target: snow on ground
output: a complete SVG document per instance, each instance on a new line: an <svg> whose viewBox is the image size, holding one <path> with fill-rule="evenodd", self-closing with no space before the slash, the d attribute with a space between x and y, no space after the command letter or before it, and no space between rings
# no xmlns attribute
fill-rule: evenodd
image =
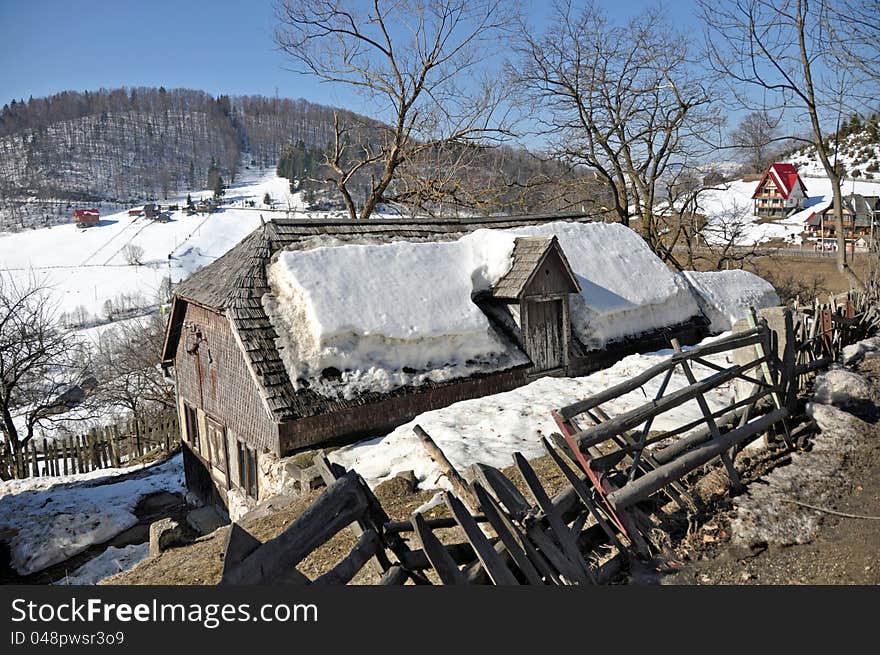
<svg viewBox="0 0 880 655"><path fill-rule="evenodd" d="M101 554L90 560L56 583L60 585L94 585L105 578L120 572L130 569L149 555L149 543L134 544L119 548L110 546Z"/></svg>
<svg viewBox="0 0 880 655"><path fill-rule="evenodd" d="M763 243L777 238L791 245L802 245L801 233L805 230L805 223L812 213L824 209L830 205L832 196L830 180L823 176L805 177L802 172L802 178L807 189L807 196L803 209L788 217L771 221L760 219L753 214L754 203L751 198L759 181L747 182L740 180L726 184L723 188L709 191L702 196L702 211L706 214L708 223L703 233L709 243L726 243L733 240L735 244L744 246ZM845 180L842 184L842 192L846 195L853 193L868 195L880 195L880 181Z"/></svg>
<svg viewBox="0 0 880 655"><path fill-rule="evenodd" d="M263 298L266 309L279 331L284 361L292 380L307 379L311 387L326 395L350 397L361 391L389 391L400 386L463 377L475 372L505 369L528 361L490 326L489 320L471 299L474 293L488 289L509 270L515 237L507 232L480 230L456 240L444 242L401 242L378 245L344 245L283 252L269 268L268 277L273 294ZM342 371L338 382L325 381L320 374L329 366Z"/></svg>
<svg viewBox="0 0 880 655"><path fill-rule="evenodd" d="M843 369L833 369L816 378L814 399L807 407L807 414L815 420L821 432L813 439L810 450L794 452L788 465L773 470L760 480L761 484L750 485L748 493L735 498L736 514L731 524L732 542L751 548L759 544L786 545L806 543L813 539L822 519L820 514L802 506L794 505L791 500L819 506L835 508L842 492L851 482L844 473L849 458L861 442L876 439L875 428L851 413L846 409L877 405L877 401L871 384L858 373Z"/></svg>
<svg viewBox="0 0 880 655"><path fill-rule="evenodd" d="M600 348L610 342L687 321L700 312L687 284L671 271L648 247L645 241L634 231L620 224L556 222L513 230L515 234L536 235L556 235L581 287L581 295L572 297L571 307L572 325L581 341L589 348Z"/></svg>
<svg viewBox="0 0 880 655"><path fill-rule="evenodd" d="M222 209L212 214L187 216L184 210L172 212L170 223L160 223L127 215L127 210L101 216L99 226L82 229L72 223L34 230L0 235L0 274L23 285L34 277L50 287L53 302L57 303L59 312L72 313L81 308L91 316L103 316L105 302L129 296L134 307L154 307L163 279L170 277L173 282L178 282L225 253L260 225L261 212L268 218L280 215L262 203L265 194L270 193L274 210L291 210L291 217L305 217L300 194L290 194L288 180L276 176L273 170L244 171L240 181L228 187ZM128 264L126 253L127 246L136 246L143 249L140 266ZM194 201L212 194L208 191L191 192ZM183 204L184 194L180 197L160 202ZM255 202L255 208L246 207L247 202Z"/></svg>
<svg viewBox="0 0 880 655"><path fill-rule="evenodd" d="M138 469L111 469L55 478L31 478L0 483L0 533L7 532L13 536L7 539L12 554L12 566L22 575L30 574L62 561L95 544L103 543L137 523L133 510L141 498L160 491L184 493L182 458L178 455L164 463L152 466L138 478L113 481L115 477Z"/></svg>
<svg viewBox="0 0 880 655"><path fill-rule="evenodd" d="M522 452L528 459L545 454L539 439L559 430L551 417L551 411L604 390L641 372L669 356L672 351L661 351L656 353L628 356L610 368L579 378L562 378L546 377L511 391L456 403L444 408L424 413L385 436L344 447L330 454L329 459L358 472L372 487L404 471L413 470L421 489L449 488L449 484L413 433L414 424L422 426L459 471L477 462L499 467L511 466L513 452ZM659 376L641 388L603 406L612 416L642 405L657 394L663 376ZM656 430L671 429L697 418L702 415L694 400L658 417L651 427ZM708 393L706 399L713 411L731 403L733 388L728 385ZM685 376L676 370L667 388L667 393L688 385ZM699 379L713 373L710 369L694 364L694 373ZM706 358L716 364L727 365L726 354Z"/></svg>
<svg viewBox="0 0 880 655"><path fill-rule="evenodd" d="M683 275L695 292L700 308L710 321L710 331L715 332L730 330L737 321L746 318L749 307L757 309L779 305L780 301L772 285L753 273L742 270L726 270L728 271L707 272L685 271Z"/></svg>

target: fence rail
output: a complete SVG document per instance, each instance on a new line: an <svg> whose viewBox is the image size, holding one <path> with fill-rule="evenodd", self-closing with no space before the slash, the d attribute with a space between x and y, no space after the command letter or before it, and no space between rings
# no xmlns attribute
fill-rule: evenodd
<svg viewBox="0 0 880 655"><path fill-rule="evenodd" d="M18 478L65 475L90 472L95 470L121 466L157 448L170 452L174 447L179 437L177 414L170 412L150 421L129 422L92 429L86 434L30 441L17 455L7 454L0 456L0 466L5 478Z"/></svg>

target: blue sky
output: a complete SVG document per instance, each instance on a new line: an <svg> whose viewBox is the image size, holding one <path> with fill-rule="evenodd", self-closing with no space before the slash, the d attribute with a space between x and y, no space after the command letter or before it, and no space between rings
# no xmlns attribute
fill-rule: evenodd
<svg viewBox="0 0 880 655"><path fill-rule="evenodd" d="M88 90L126 86L155 86L196 88L215 94L259 94L306 99L316 102L344 106L367 113L367 108L352 106L350 93L285 70L285 59L275 48L271 37L275 22L272 0L0 0L0 105L16 99L49 95L64 90ZM601 0L611 13L629 17L653 3L649 0ZM687 24L694 20L692 0L673 0L665 4L679 22ZM541 26L546 2L535 1L528 5L531 18Z"/></svg>

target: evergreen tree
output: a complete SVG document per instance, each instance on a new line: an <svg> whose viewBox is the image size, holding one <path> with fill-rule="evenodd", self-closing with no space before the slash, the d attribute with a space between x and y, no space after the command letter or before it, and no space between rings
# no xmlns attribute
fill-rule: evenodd
<svg viewBox="0 0 880 655"><path fill-rule="evenodd" d="M224 182L222 177L218 173L216 182L214 188L214 199L219 202L225 194L225 187Z"/></svg>

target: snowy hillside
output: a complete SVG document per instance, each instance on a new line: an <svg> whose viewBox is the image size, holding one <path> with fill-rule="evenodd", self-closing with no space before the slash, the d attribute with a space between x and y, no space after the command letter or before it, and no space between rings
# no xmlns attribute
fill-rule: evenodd
<svg viewBox="0 0 880 655"><path fill-rule="evenodd" d="M835 152L833 136L831 140L830 154L832 161L836 160L843 165L846 177L854 179L880 180L880 136L876 115L865 125L845 126L838 152ZM797 151L787 159L797 166L801 175L809 177L825 177L825 171L813 147L806 147Z"/></svg>
<svg viewBox="0 0 880 655"><path fill-rule="evenodd" d="M60 313L67 314L67 323L73 325L100 321L105 318L108 301L119 308L132 309L155 307L164 278L178 282L226 252L245 236L259 226L261 212L268 218L272 215L263 203L264 194L269 194L276 208L292 208L294 217L302 207L299 195L290 193L288 180L278 177L271 171L253 171L243 181L228 188L223 208L216 213L187 216L185 211L172 211L170 223L161 223L130 216L124 211L102 216L98 226L83 229L70 224L9 234L0 234L0 275L23 284L33 277L49 286ZM140 265L133 265L128 260L131 247L141 248ZM207 190L191 194L194 201L211 195ZM246 207L246 201L254 201L256 208Z"/></svg>

